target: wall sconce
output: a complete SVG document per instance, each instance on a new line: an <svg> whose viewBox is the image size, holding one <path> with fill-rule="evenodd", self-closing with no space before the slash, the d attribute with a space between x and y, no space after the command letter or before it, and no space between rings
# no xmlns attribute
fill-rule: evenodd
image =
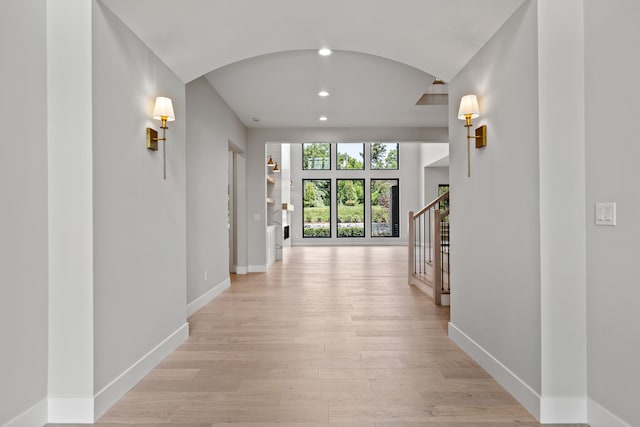
<svg viewBox="0 0 640 427"><path fill-rule="evenodd" d="M280 171L280 169L277 163L277 161L274 165L273 172L275 173L279 173Z"/></svg>
<svg viewBox="0 0 640 427"><path fill-rule="evenodd" d="M166 128L168 130L167 121L175 121L175 116L171 99L166 97L156 97L152 118L157 120L161 120L161 128L163 131L163 137L159 139L157 131L151 128L146 128L146 144L147 148L154 151L158 151L158 141L163 141L163 176L166 180Z"/></svg>
<svg viewBox="0 0 640 427"><path fill-rule="evenodd" d="M267 162L267 167L273 168L274 166L275 168L275 162L273 160L271 155L269 155L269 158Z"/></svg>
<svg viewBox="0 0 640 427"><path fill-rule="evenodd" d="M470 177L470 139L476 139L476 149L481 148L486 146L486 137L487 129L485 125L475 129L475 136L471 135L470 129L472 125L472 119L478 118L480 115L478 101L476 95L464 95L461 100L458 115L458 119L465 120L465 126L467 130L468 160L468 177Z"/></svg>

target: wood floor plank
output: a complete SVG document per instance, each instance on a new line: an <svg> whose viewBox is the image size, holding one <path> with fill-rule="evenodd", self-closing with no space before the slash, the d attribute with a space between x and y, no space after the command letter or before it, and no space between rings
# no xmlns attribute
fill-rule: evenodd
<svg viewBox="0 0 640 427"><path fill-rule="evenodd" d="M285 261L275 263L266 274L232 275L231 288L189 318L190 338L164 360L95 424L103 427L123 425L166 427L461 427L532 427L541 425L483 370L447 337L448 308L435 306L427 296L406 283L406 247L302 247L285 250Z"/></svg>

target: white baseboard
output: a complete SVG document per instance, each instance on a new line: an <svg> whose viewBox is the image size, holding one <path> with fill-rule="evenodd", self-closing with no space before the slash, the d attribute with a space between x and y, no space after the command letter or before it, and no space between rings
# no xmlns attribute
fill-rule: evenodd
<svg viewBox="0 0 640 427"><path fill-rule="evenodd" d="M187 305L187 317L189 317L207 304L223 292L230 287L230 280L228 277L227 279L214 286L214 287Z"/></svg>
<svg viewBox="0 0 640 427"><path fill-rule="evenodd" d="M540 416L540 395L482 347L451 323L449 323L448 328L449 337L466 353L484 369L538 420Z"/></svg>
<svg viewBox="0 0 640 427"><path fill-rule="evenodd" d="M189 334L189 325L186 323L178 329L114 380L95 395L95 418L96 420L101 416L159 363L172 351L188 338ZM64 420L55 422L77 422L79 421ZM94 422L93 418L90 422Z"/></svg>
<svg viewBox="0 0 640 427"><path fill-rule="evenodd" d="M41 427L48 423L48 399L45 398L22 413L1 426L4 427Z"/></svg>
<svg viewBox="0 0 640 427"><path fill-rule="evenodd" d="M587 399L587 406L588 422L591 427L633 427L621 419L591 399Z"/></svg>
<svg viewBox="0 0 640 427"><path fill-rule="evenodd" d="M267 266L265 265L249 265L248 268L248 272L251 273L263 273L267 272Z"/></svg>
<svg viewBox="0 0 640 427"><path fill-rule="evenodd" d="M432 287L427 284L422 282L422 281L412 278L410 278L410 285L415 287L432 299L434 298L434 292Z"/></svg>
<svg viewBox="0 0 640 427"><path fill-rule="evenodd" d="M586 398L541 398L540 405L540 423L545 424L574 424L587 422L587 399Z"/></svg>
<svg viewBox="0 0 640 427"><path fill-rule="evenodd" d="M83 424L92 424L172 351L188 338L189 332L188 322L178 329L118 377L100 391L94 397L84 398L61 398L51 397L40 402L2 426L3 427L41 427L48 423ZM229 281L225 281L215 288L222 286Z"/></svg>
<svg viewBox="0 0 640 427"><path fill-rule="evenodd" d="M245 266L234 266L234 272L239 275L243 275L248 273L248 268Z"/></svg>
<svg viewBox="0 0 640 427"><path fill-rule="evenodd" d="M94 414L94 398L49 398L48 405L48 423L67 423L90 424L95 421Z"/></svg>

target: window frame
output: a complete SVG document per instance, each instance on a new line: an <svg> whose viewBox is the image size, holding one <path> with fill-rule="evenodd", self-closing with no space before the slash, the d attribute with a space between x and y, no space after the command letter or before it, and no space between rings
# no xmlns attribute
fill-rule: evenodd
<svg viewBox="0 0 640 427"><path fill-rule="evenodd" d="M366 238L366 224L367 220L366 211L366 178L336 178L335 191L336 219L336 238ZM341 205L338 199L338 186L339 181L360 181L362 184L362 236L340 236L340 214L339 210Z"/></svg>
<svg viewBox="0 0 640 427"><path fill-rule="evenodd" d="M302 166L302 171L328 171L332 170L333 157L332 152L332 143L326 142L311 142L307 143L302 143L302 160L301 158ZM305 162L305 147L311 145L326 145L329 147L328 154L328 167L324 168L307 168Z"/></svg>
<svg viewBox="0 0 640 427"><path fill-rule="evenodd" d="M400 171L400 142L369 142L369 169L373 171ZM373 168L373 160L372 155L373 151L372 148L374 144L383 144L387 145L394 144L396 145L397 155L396 168Z"/></svg>
<svg viewBox="0 0 640 427"><path fill-rule="evenodd" d="M302 178L302 235L303 239L321 239L332 238L333 234L333 230L332 223L333 225L332 211L333 206L332 179L328 178ZM324 181L328 182L327 188L329 192L328 196L329 204L328 206L329 210L329 216L328 220L329 228L329 234L325 236L309 236L305 234L305 209L308 209L304 205L304 194L306 183L307 181L311 182L318 181Z"/></svg>
<svg viewBox="0 0 640 427"><path fill-rule="evenodd" d="M365 159L365 143L363 142L357 143L359 142L336 142L336 170L345 171L364 171L366 162ZM340 164L340 145L360 145L362 149L362 156L361 160L362 166L361 168L342 168Z"/></svg>
<svg viewBox="0 0 640 427"><path fill-rule="evenodd" d="M373 187L374 189L373 182L376 181L396 181L398 189L398 205L400 202L400 178L371 178L370 181L369 191L370 209L370 236L372 239L381 238L400 238L401 217L398 213L398 235L393 235L394 231L392 217L393 219L393 215L391 211L391 205L390 208L390 213L389 211L390 219L389 223L391 226L391 235L374 235L373 231L374 223L374 215L373 211L374 207L372 193Z"/></svg>

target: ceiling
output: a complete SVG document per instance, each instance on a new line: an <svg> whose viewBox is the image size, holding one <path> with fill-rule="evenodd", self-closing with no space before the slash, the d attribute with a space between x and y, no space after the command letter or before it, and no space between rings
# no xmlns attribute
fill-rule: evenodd
<svg viewBox="0 0 640 427"><path fill-rule="evenodd" d="M447 112L444 106L414 106L436 76L446 81L450 81L525 0L322 0L102 0L143 42L185 82L205 75L247 127L372 126L447 126ZM315 51L321 47L331 47L335 54L329 57L319 57ZM320 100L317 94L320 89L327 89L332 95ZM330 118L321 124L318 120L321 114Z"/></svg>
<svg viewBox="0 0 640 427"><path fill-rule="evenodd" d="M231 64L211 72L206 77L246 125L253 127L313 127L320 125L319 117L324 115L328 119L323 125L334 127L359 126L364 127L447 127L448 116L446 105L415 106L416 101L432 83L433 77L421 71L397 62L367 54L342 51L336 51L329 57L322 57L314 50L301 50L260 56ZM319 90L327 90L331 94L326 97L318 96Z"/></svg>

